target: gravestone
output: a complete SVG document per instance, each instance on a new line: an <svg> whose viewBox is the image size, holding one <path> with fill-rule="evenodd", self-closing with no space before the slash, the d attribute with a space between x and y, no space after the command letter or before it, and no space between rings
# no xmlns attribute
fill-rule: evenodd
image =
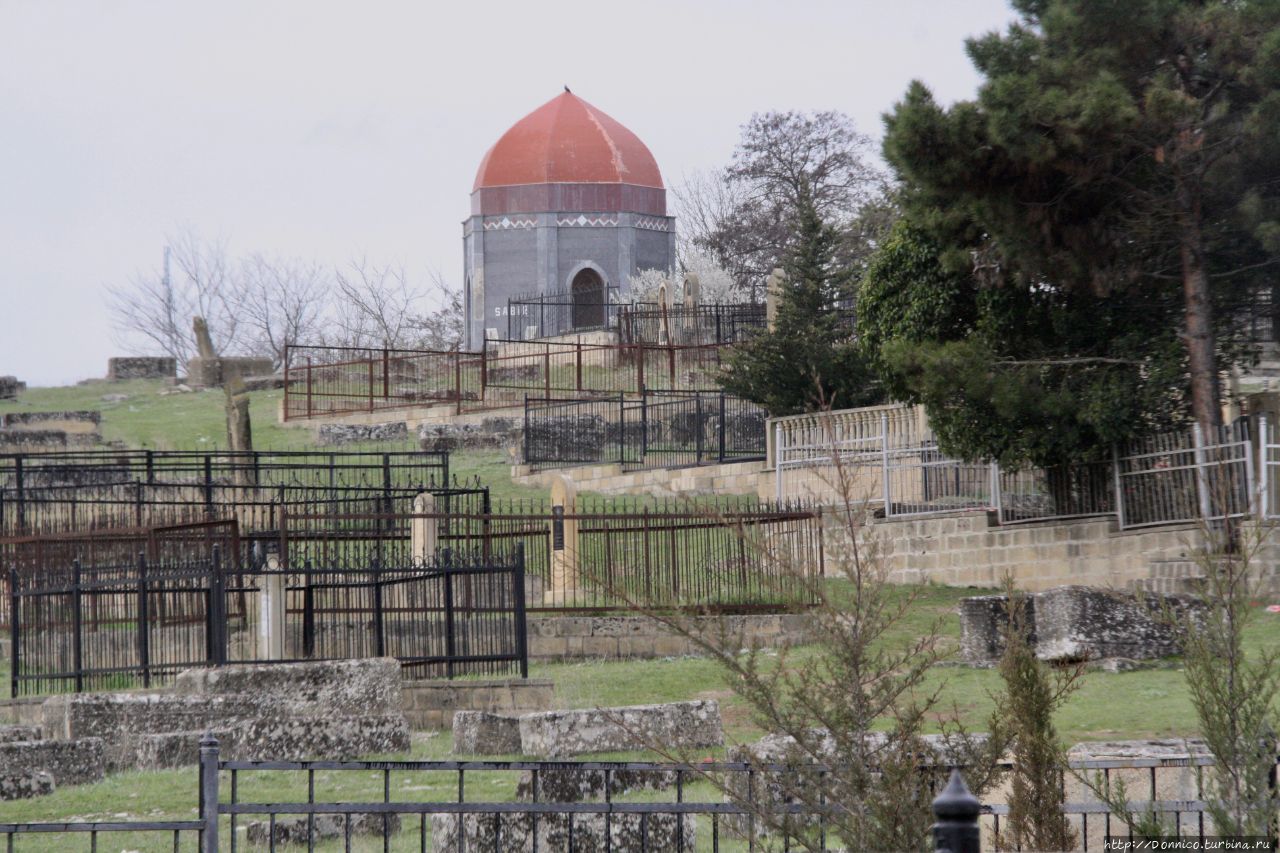
<svg viewBox="0 0 1280 853"><path fill-rule="evenodd" d="M576 487L572 480L562 474L557 474L552 481L551 498L553 521L552 537L551 588L543 594L547 604L558 605L571 602L576 594L579 584L579 556L578 521L571 517L577 512Z"/></svg>

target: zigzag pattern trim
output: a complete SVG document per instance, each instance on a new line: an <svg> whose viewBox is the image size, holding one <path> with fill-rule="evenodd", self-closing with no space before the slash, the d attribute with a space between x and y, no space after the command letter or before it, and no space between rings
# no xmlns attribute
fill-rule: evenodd
<svg viewBox="0 0 1280 853"><path fill-rule="evenodd" d="M580 214L575 217L557 218L557 225L561 227L616 227L618 224L618 218L605 216L595 217L590 217L585 214Z"/></svg>
<svg viewBox="0 0 1280 853"><path fill-rule="evenodd" d="M670 230L670 221L665 218L645 216L638 216L635 221L635 227L640 229L666 232Z"/></svg>
<svg viewBox="0 0 1280 853"><path fill-rule="evenodd" d="M488 220L484 220L483 227L485 231L496 230L521 229L533 228L536 227L537 222L536 218L518 218L514 219L505 216L500 219Z"/></svg>

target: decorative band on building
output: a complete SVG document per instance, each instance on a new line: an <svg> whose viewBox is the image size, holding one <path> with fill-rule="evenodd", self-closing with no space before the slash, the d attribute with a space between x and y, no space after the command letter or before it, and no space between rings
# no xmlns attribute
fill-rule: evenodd
<svg viewBox="0 0 1280 853"><path fill-rule="evenodd" d="M537 221L536 217L521 217L513 218L504 216L499 219L486 219L483 224L484 230L488 231L495 230L522 229L533 228L537 226Z"/></svg>
<svg viewBox="0 0 1280 853"><path fill-rule="evenodd" d="M634 227L640 229L667 232L671 230L670 225L670 220L666 218L653 217L647 216L638 216L634 221Z"/></svg>
<svg viewBox="0 0 1280 853"><path fill-rule="evenodd" d="M618 216L589 216L585 214L578 214L577 216L557 217L557 225L561 227L616 227L618 223Z"/></svg>

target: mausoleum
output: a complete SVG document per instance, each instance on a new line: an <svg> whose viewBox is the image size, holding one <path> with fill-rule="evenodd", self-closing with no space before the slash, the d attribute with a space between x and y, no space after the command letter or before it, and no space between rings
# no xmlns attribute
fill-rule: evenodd
<svg viewBox="0 0 1280 853"><path fill-rule="evenodd" d="M573 310L569 327L588 329L604 325L606 303L627 297L630 277L647 268L670 273L675 259L674 218L667 215L666 194L659 168L648 148L634 133L566 88L564 92L523 118L503 134L481 160L471 196L471 215L464 222L464 291L468 349L478 348L484 339L508 337L508 300L530 294L563 294ZM512 330L524 329L520 319L513 319ZM527 305L513 309L527 313Z"/></svg>

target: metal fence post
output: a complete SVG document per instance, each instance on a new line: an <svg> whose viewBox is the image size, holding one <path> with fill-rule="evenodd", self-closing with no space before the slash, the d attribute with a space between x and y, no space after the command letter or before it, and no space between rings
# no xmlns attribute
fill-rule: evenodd
<svg viewBox="0 0 1280 853"><path fill-rule="evenodd" d="M147 575L147 561L144 553L138 553L138 595L137 634L138 652L142 670L143 682L144 687L150 687L149 650L149 625Z"/></svg>
<svg viewBox="0 0 1280 853"><path fill-rule="evenodd" d="M781 423L775 423L774 459L775 465L775 499L780 502L783 498L784 487L783 480L784 447L783 442L783 432Z"/></svg>
<svg viewBox="0 0 1280 853"><path fill-rule="evenodd" d="M701 465L702 461L703 447L703 427L701 397L700 393L695 392L695 464Z"/></svg>
<svg viewBox="0 0 1280 853"><path fill-rule="evenodd" d="M1265 413L1259 416L1258 441L1258 513L1259 521L1265 521L1269 514L1269 471L1270 447L1269 426Z"/></svg>
<svg viewBox="0 0 1280 853"><path fill-rule="evenodd" d="M200 741L199 790L199 813L203 827L201 831L201 853L219 853L218 827L219 773L219 747L217 739L210 733L206 733Z"/></svg>
<svg viewBox="0 0 1280 853"><path fill-rule="evenodd" d="M371 561L372 579L373 607L376 657L385 657L385 626L383 610L383 602L381 572L381 562L376 555Z"/></svg>
<svg viewBox="0 0 1280 853"><path fill-rule="evenodd" d="M73 658L75 673L75 688L77 693L83 692L84 687L83 680L82 615L82 569L80 560L76 558L73 562L73 628L74 632L73 641Z"/></svg>
<svg viewBox="0 0 1280 853"><path fill-rule="evenodd" d="M454 630L454 609L452 556L449 548L442 550L442 573L445 616L446 678L452 678L454 674L455 641Z"/></svg>
<svg viewBox="0 0 1280 853"><path fill-rule="evenodd" d="M282 367L283 385L283 398L282 419L288 422L290 415L290 403L289 399L290 395L290 344L286 342L283 349L283 363Z"/></svg>
<svg viewBox="0 0 1280 853"><path fill-rule="evenodd" d="M882 494L885 518L892 517L891 489L888 438L888 414L881 412L881 433L880 437L882 446L881 454L882 470Z"/></svg>
<svg viewBox="0 0 1280 853"><path fill-rule="evenodd" d="M1122 485L1119 451L1117 446L1112 445L1112 461L1116 511L1119 529L1125 529L1124 499Z"/></svg>
<svg viewBox="0 0 1280 853"><path fill-rule="evenodd" d="M1195 423L1192 427L1194 454L1196 487L1200 514L1203 521L1209 521L1212 514L1212 504L1207 479L1207 462L1206 458L1203 432L1199 423Z"/></svg>
<svg viewBox="0 0 1280 853"><path fill-rule="evenodd" d="M994 460L991 464L991 485L992 501L996 510L998 523L1003 523L1003 509L1001 493L1001 475L998 460Z"/></svg>
<svg viewBox="0 0 1280 853"><path fill-rule="evenodd" d="M722 390L719 394L719 447L718 460L721 465L725 462L726 441L726 405L725 394Z"/></svg>
<svg viewBox="0 0 1280 853"><path fill-rule="evenodd" d="M953 768L948 784L933 802L932 807L936 820L932 828L935 848L938 853L979 853L981 846L981 834L978 821L981 805L968 789L959 771Z"/></svg>
<svg viewBox="0 0 1280 853"><path fill-rule="evenodd" d="M9 572L10 614L10 697L16 697L18 692L20 645L20 597L18 593L18 575L16 569L11 568Z"/></svg>
<svg viewBox="0 0 1280 853"><path fill-rule="evenodd" d="M227 657L226 613L226 596L225 579L222 573L220 547L213 546L210 570L208 601L206 608L207 627L206 631L208 658L209 663L216 666L226 665Z"/></svg>
<svg viewBox="0 0 1280 853"><path fill-rule="evenodd" d="M525 567L524 542L516 542L514 549L514 567L513 572L515 599L515 633L517 653L519 660L521 678L528 678L527 623L525 581Z"/></svg>

